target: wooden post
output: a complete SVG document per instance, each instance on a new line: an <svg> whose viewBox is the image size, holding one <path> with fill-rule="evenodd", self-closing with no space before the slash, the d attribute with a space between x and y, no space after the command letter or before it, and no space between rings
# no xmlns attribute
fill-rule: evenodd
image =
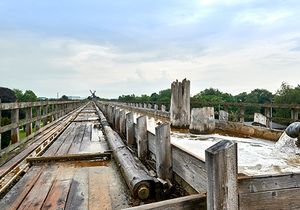
<svg viewBox="0 0 300 210"><path fill-rule="evenodd" d="M269 128L270 128L270 124L271 114L271 109L267 107L265 107L264 112L265 110L266 122L266 127Z"/></svg>
<svg viewBox="0 0 300 210"><path fill-rule="evenodd" d="M231 210L237 210L238 208L237 168L237 144L227 140L222 140L212 146L206 150L205 155L205 161L207 173L208 182L207 193L207 209L214 210L224 209Z"/></svg>
<svg viewBox="0 0 300 210"><path fill-rule="evenodd" d="M240 114L239 119L240 117L240 123L244 123L245 107L241 106L240 109Z"/></svg>
<svg viewBox="0 0 300 210"><path fill-rule="evenodd" d="M26 107L25 115L25 119L28 120L32 120L32 107L28 107L27 109ZM25 128L26 136L29 136L32 132L32 122L28 123L25 125Z"/></svg>
<svg viewBox="0 0 300 210"><path fill-rule="evenodd" d="M115 117L116 107L115 106L112 106L111 110L112 109L110 118L111 120L111 122L110 122L113 127L114 127Z"/></svg>
<svg viewBox="0 0 300 210"><path fill-rule="evenodd" d="M152 104L148 103L148 104L147 108L150 109L152 109Z"/></svg>
<svg viewBox="0 0 300 210"><path fill-rule="evenodd" d="M144 160L146 160L148 155L148 144L147 127L147 116L141 116L137 118L137 143L138 155L139 159Z"/></svg>
<svg viewBox="0 0 300 210"><path fill-rule="evenodd" d="M44 110L43 115L44 116L43 121L43 125L44 127L47 123L47 119L46 115L48 114L48 104L44 106Z"/></svg>
<svg viewBox="0 0 300 210"><path fill-rule="evenodd" d="M127 145L133 145L135 143L134 134L134 117L132 112L130 112L126 114L126 133Z"/></svg>
<svg viewBox="0 0 300 210"><path fill-rule="evenodd" d="M119 109L115 109L115 114L114 119L115 117L114 125L114 129L119 132L120 124L120 110Z"/></svg>
<svg viewBox="0 0 300 210"><path fill-rule="evenodd" d="M169 180L171 181L173 177L172 160L172 152L170 138L170 125L169 123L165 123L160 125L155 128L156 134L156 169L158 177L164 180Z"/></svg>
<svg viewBox="0 0 300 210"><path fill-rule="evenodd" d="M188 128L190 124L190 81L185 79L181 82L176 81L172 83L171 88L171 99L170 114L170 118L171 126L177 128Z"/></svg>
<svg viewBox="0 0 300 210"><path fill-rule="evenodd" d="M166 111L166 106L165 105L161 105L161 111L164 112Z"/></svg>
<svg viewBox="0 0 300 210"><path fill-rule="evenodd" d="M126 136L126 115L125 110L121 110L119 114L120 114L120 118L119 123L120 123L119 127L120 131L120 135L124 137Z"/></svg>
<svg viewBox="0 0 300 210"><path fill-rule="evenodd" d="M154 109L157 110L158 110L158 105L156 104L154 104Z"/></svg>
<svg viewBox="0 0 300 210"><path fill-rule="evenodd" d="M35 124L36 131L38 131L40 129L41 121L41 106L37 106L39 107L36 107L37 116L37 120Z"/></svg>
<svg viewBox="0 0 300 210"><path fill-rule="evenodd" d="M292 108L291 111L291 118L293 122L298 121L299 116L299 112L298 109L296 109Z"/></svg>
<svg viewBox="0 0 300 210"><path fill-rule="evenodd" d="M13 144L18 142L19 140L19 109L15 109L11 110L11 122L12 124L16 124L14 128L11 131L11 143Z"/></svg>

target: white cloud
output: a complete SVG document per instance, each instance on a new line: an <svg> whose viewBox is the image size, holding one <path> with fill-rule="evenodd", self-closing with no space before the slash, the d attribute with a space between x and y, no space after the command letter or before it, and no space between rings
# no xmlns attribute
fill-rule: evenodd
<svg viewBox="0 0 300 210"><path fill-rule="evenodd" d="M286 18L293 15L293 12L289 10L274 10L276 11L270 10L260 9L256 9L254 10L249 10L241 12L240 12L234 20L234 23L247 23L264 26L264 25L268 25L272 24L277 23L285 18Z"/></svg>

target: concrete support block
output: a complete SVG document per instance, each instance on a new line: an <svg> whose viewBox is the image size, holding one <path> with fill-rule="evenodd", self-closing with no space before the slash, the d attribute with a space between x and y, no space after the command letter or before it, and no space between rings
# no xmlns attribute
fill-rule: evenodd
<svg viewBox="0 0 300 210"><path fill-rule="evenodd" d="M219 121L226 122L227 122L229 117L229 113L223 110L220 110L219 113Z"/></svg>
<svg viewBox="0 0 300 210"><path fill-rule="evenodd" d="M191 114L191 123L189 128L191 133L202 134L210 133L214 132L215 128L214 108L212 107L206 107L202 108L193 108Z"/></svg>

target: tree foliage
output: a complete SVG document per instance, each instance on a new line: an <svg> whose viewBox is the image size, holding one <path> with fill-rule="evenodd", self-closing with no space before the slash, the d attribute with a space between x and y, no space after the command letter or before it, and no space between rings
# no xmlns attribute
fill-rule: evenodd
<svg viewBox="0 0 300 210"><path fill-rule="evenodd" d="M34 102L38 100L38 98L35 93L31 90L26 90L23 94L23 91L19 89L14 89L15 94L18 102Z"/></svg>

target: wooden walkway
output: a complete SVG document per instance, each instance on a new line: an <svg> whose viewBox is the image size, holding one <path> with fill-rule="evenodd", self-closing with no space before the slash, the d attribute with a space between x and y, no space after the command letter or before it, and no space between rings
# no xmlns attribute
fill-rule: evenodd
<svg viewBox="0 0 300 210"><path fill-rule="evenodd" d="M92 102L84 108L41 157L35 158L41 161L35 161L26 173L10 190L0 201L0 210L11 209L120 209L128 207L131 200L129 192L114 162L107 157L92 159L85 158L97 154L109 151L109 149L102 131L98 116ZM67 158L75 157L83 160L73 161ZM67 160L57 161L60 157Z"/></svg>

